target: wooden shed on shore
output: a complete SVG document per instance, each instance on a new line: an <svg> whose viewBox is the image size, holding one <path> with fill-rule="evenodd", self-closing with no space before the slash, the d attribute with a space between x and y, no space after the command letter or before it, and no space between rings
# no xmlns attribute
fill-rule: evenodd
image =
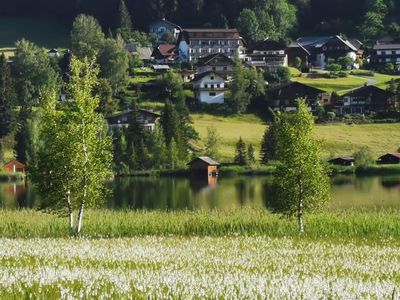
<svg viewBox="0 0 400 300"><path fill-rule="evenodd" d="M338 157L333 159L332 159L328 161L330 164L342 166L353 166L355 162L355 158L353 157Z"/></svg>
<svg viewBox="0 0 400 300"><path fill-rule="evenodd" d="M11 161L7 163L3 166L3 170L8 173L15 173L19 172L21 173L25 173L26 167L24 164L14 159L14 160Z"/></svg>
<svg viewBox="0 0 400 300"><path fill-rule="evenodd" d="M380 157L379 156L377 163L380 164L400 164L400 153L388 153L384 155Z"/></svg>
<svg viewBox="0 0 400 300"><path fill-rule="evenodd" d="M209 157L204 156L202 157L198 157L194 159L189 163L188 164L190 171L191 175L200 176L218 176L219 172L219 166L220 164L211 158Z"/></svg>

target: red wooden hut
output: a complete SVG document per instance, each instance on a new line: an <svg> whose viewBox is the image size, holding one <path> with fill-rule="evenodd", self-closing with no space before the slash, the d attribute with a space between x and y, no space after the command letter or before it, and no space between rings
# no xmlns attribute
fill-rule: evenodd
<svg viewBox="0 0 400 300"><path fill-rule="evenodd" d="M10 173L14 173L18 172L25 173L26 166L22 163L14 159L14 160L11 161L7 163L3 166L4 171Z"/></svg>

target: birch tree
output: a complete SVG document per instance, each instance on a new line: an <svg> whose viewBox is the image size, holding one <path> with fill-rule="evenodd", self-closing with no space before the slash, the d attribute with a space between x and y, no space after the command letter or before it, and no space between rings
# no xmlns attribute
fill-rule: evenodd
<svg viewBox="0 0 400 300"><path fill-rule="evenodd" d="M290 216L296 215L300 232L304 233L304 225L303 218L304 212L320 208L330 197L329 186L329 180L327 172L322 162L320 142L314 139L312 132L314 124L314 120L312 115L308 110L304 100L299 100L299 107L297 112L293 114L285 114L280 117L280 125L277 131L277 141L276 158L279 162L273 185L274 210L278 211Z"/></svg>
<svg viewBox="0 0 400 300"><path fill-rule="evenodd" d="M106 190L104 185L106 177L110 174L112 157L111 150L111 138L107 134L107 128L103 116L96 112L99 104L98 98L92 94L97 81L98 70L86 57L82 62L73 57L71 63L72 76L67 88L73 100L64 111L55 111L56 93L50 93L46 96L47 100L44 106L44 123L41 130L42 144L40 149L38 166L33 177L41 191L46 191L46 198L45 207L57 212L68 212L70 228L79 234L82 228L84 212L87 207L93 207L102 204ZM78 214L74 219L74 212Z"/></svg>

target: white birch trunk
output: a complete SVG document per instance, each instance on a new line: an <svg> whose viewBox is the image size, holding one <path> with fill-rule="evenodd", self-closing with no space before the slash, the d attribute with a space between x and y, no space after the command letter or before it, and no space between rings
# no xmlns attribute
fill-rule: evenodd
<svg viewBox="0 0 400 300"><path fill-rule="evenodd" d="M81 231L83 224L84 207L84 205L83 203L79 210L78 214L78 218L77 231L76 229L77 233L78 235Z"/></svg>
<svg viewBox="0 0 400 300"><path fill-rule="evenodd" d="M67 192L67 200L69 215L69 225L70 229L73 229L74 223L73 215L73 211L71 199L71 193L69 189Z"/></svg>
<svg viewBox="0 0 400 300"><path fill-rule="evenodd" d="M300 233L304 233L304 229L303 214L303 200L301 199L299 200L298 213L298 224Z"/></svg>

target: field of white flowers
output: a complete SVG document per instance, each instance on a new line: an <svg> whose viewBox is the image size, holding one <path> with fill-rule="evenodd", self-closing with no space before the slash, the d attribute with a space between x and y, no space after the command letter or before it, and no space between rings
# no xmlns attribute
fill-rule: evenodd
<svg viewBox="0 0 400 300"><path fill-rule="evenodd" d="M131 299L197 299L201 298L224 299L385 299L400 299L400 247L389 242L380 242L379 244L314 242L288 239L274 239L257 237L196 238L163 237L146 237L131 239L77 240L70 239L33 239L29 240L7 239L0 239L0 299L38 298L55 299L95 298L100 299L118 298Z"/></svg>

